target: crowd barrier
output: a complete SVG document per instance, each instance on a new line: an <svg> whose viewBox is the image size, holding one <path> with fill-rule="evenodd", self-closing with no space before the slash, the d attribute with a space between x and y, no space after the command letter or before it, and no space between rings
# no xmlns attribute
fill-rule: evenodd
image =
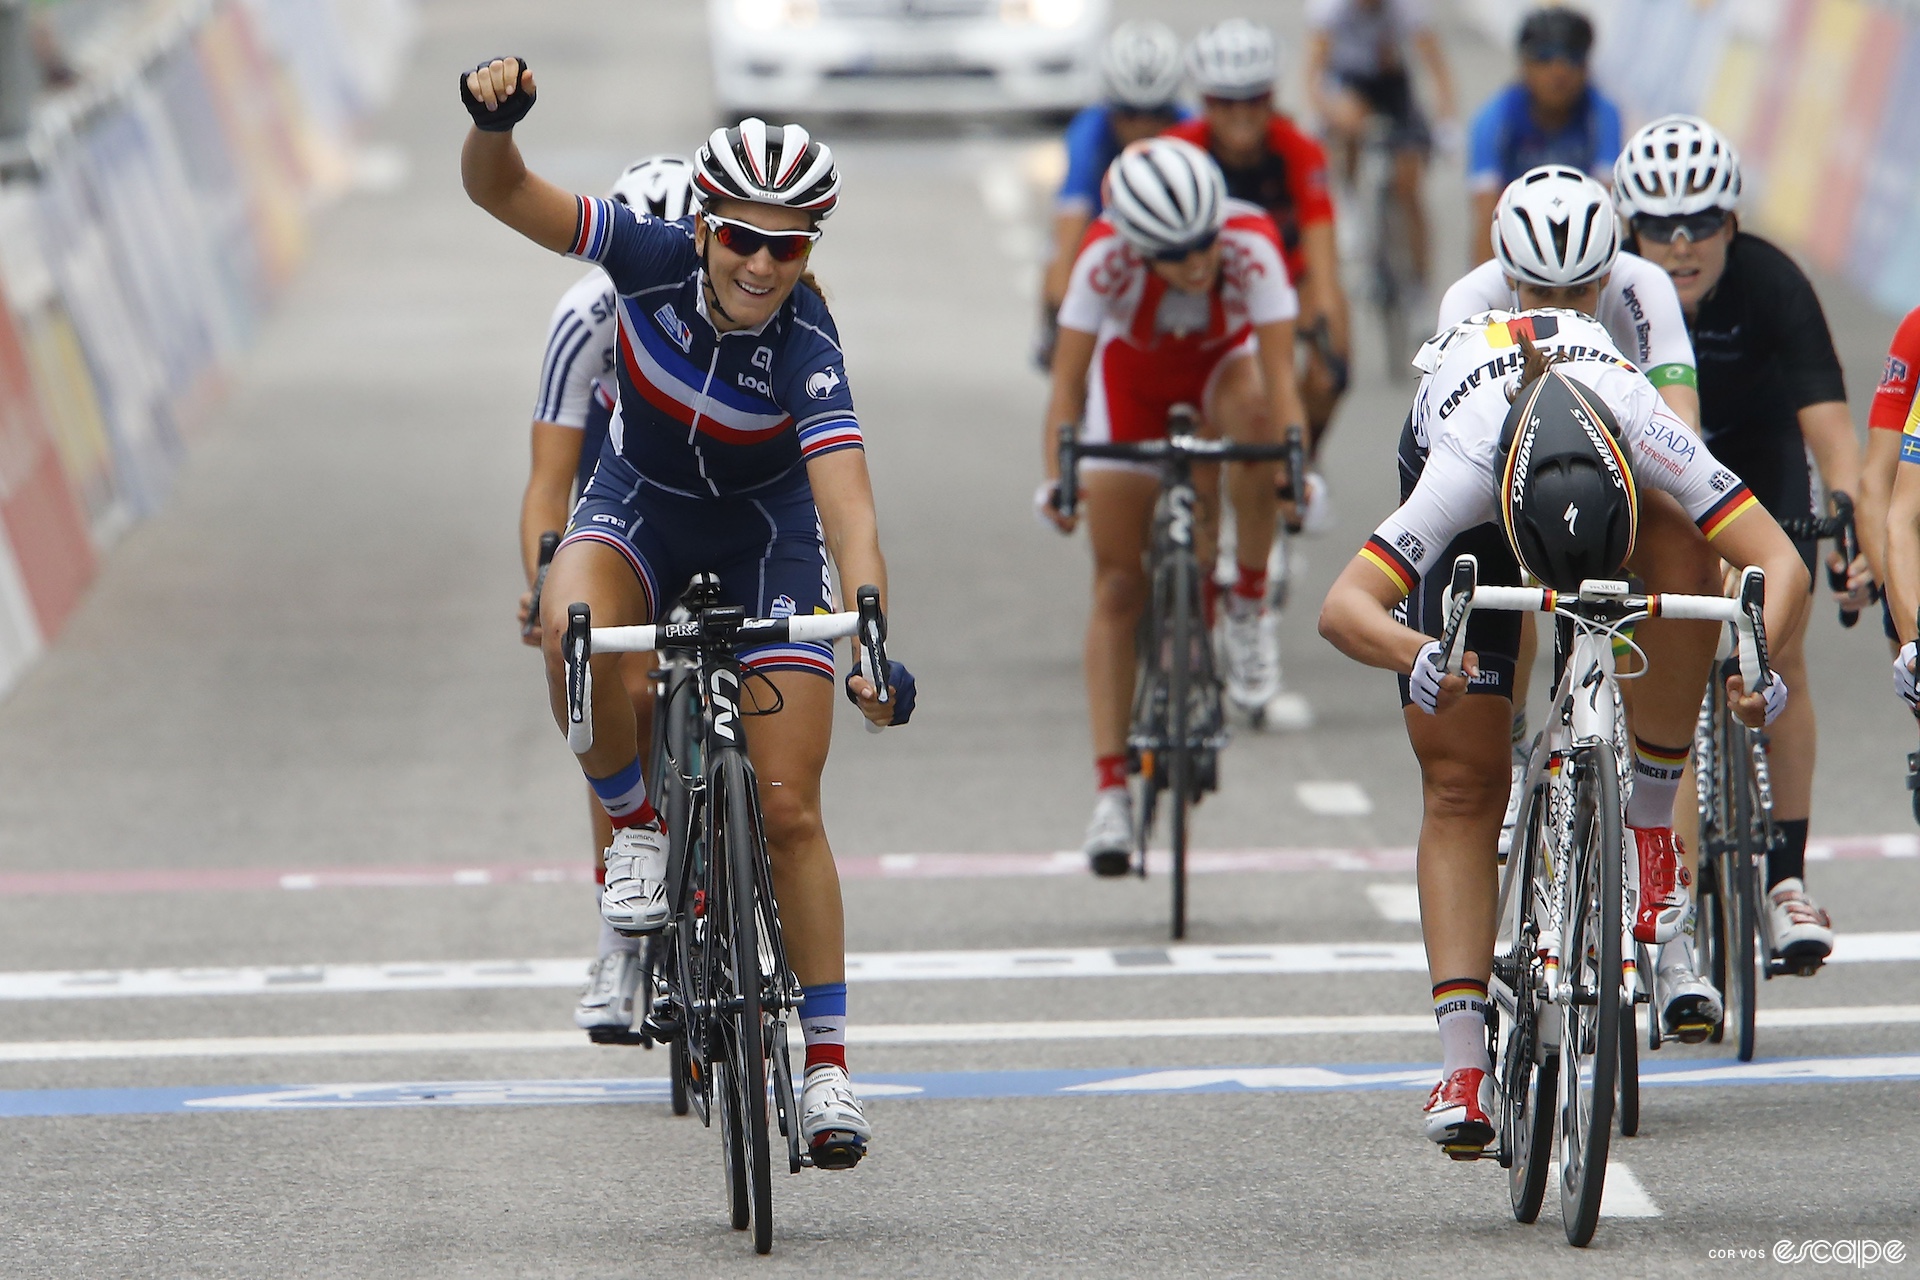
<svg viewBox="0 0 1920 1280"><path fill-rule="evenodd" d="M1920 58L1920 0L1576 0L1595 20L1598 36L1594 67L1597 81L1620 102L1630 128L1669 111L1699 114L1724 131L1740 149L1745 185L1742 221L1825 270L1844 275L1879 305L1896 314L1920 304ZM1508 45L1527 4L1509 0L1468 0L1470 11L1491 38Z"/></svg>
<svg viewBox="0 0 1920 1280"><path fill-rule="evenodd" d="M115 70L43 104L0 186L0 552L0 693L4 693L72 614L115 538L162 503L196 423L204 417L264 312L302 258L310 219L351 177L357 127L397 80L410 29L410 0L198 0L164 10Z"/></svg>

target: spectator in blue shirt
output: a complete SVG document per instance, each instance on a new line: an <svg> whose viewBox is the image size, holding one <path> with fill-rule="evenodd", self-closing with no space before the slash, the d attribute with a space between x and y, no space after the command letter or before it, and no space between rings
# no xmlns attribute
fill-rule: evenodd
<svg viewBox="0 0 1920 1280"><path fill-rule="evenodd" d="M1619 108L1590 85L1587 65L1595 34L1587 17L1563 6L1533 10L1519 32L1520 79L1495 96L1476 116L1470 132L1467 173L1473 208L1469 229L1469 258L1476 265L1493 256L1488 232L1500 191L1530 168L1555 163L1582 170L1610 185L1612 165L1623 144Z"/></svg>

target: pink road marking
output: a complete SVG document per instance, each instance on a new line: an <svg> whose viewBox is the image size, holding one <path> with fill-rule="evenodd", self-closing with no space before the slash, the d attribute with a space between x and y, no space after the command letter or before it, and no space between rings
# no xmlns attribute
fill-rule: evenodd
<svg viewBox="0 0 1920 1280"><path fill-rule="evenodd" d="M585 862L307 868L289 871L268 868L205 868L0 872L0 898L137 892L152 893L481 887L589 883L593 874ZM1078 850L1047 853L926 853L838 857L840 877L851 880L1065 877L1086 875L1084 856ZM1189 874L1340 872L1407 873L1414 869L1414 850L1405 847L1194 850L1189 856ZM1811 840L1808 855L1810 861L1920 859L1920 835L1865 835ZM1154 852L1149 870L1156 875L1168 872L1167 854Z"/></svg>

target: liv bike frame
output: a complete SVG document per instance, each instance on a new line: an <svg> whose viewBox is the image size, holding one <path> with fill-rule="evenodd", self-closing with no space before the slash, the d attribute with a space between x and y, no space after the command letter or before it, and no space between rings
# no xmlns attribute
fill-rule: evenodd
<svg viewBox="0 0 1920 1280"><path fill-rule="evenodd" d="M1301 453L1298 438L1284 444L1242 444L1196 437L1197 418L1192 406L1176 405L1169 412L1167 438L1126 444L1079 443L1070 424L1061 429L1059 509L1070 516L1077 508L1079 459L1097 458L1159 464L1163 480L1148 555L1149 609L1142 622L1128 751L1143 779L1137 795L1134 872L1147 875L1147 848L1162 792L1167 796L1171 864L1171 937L1182 940L1186 932L1186 862L1191 808L1201 795L1217 788L1217 757L1228 736L1201 597L1204 572L1195 549L1194 529L1199 496L1192 478L1196 464L1278 462Z"/></svg>
<svg viewBox="0 0 1920 1280"><path fill-rule="evenodd" d="M1574 594L1540 588L1480 587L1473 556L1455 561L1447 625L1440 643L1448 671L1461 671L1467 618L1475 607L1556 614L1558 679L1551 714L1528 759L1515 842L1500 888L1498 950L1490 990L1490 1024L1502 1121L1499 1160L1511 1170L1510 1192L1517 1219L1531 1222L1540 1209L1551 1130L1546 1117L1557 1085L1564 1088L1560 1111L1562 1209L1567 1238L1578 1247L1589 1243L1597 1225L1616 1088L1620 1081L1640 978L1624 908L1624 739L1612 641L1622 626L1652 617L1732 623L1740 635L1739 664L1747 688L1760 690L1770 681L1763 616L1764 578L1758 568L1744 571L1739 597L1636 594L1625 581L1589 580Z"/></svg>
<svg viewBox="0 0 1920 1280"><path fill-rule="evenodd" d="M685 1069L689 1102L708 1126L718 1093L732 1225L752 1229L756 1253L770 1252L772 1239L768 1099L787 1147L790 1173L813 1161L802 1145L788 1046L788 1014L800 1005L801 990L785 956L754 772L747 755L744 718L757 713L744 693L740 651L773 643L859 637L866 665L884 701L889 700L884 621L875 587L860 587L857 612L751 620L740 607L701 607L687 622L594 629L586 604L571 605L565 647L569 744L579 753L592 746L592 658L595 654L682 650L696 655L699 738L699 775L679 777L688 801L681 831L670 839L669 922L656 939L667 954L666 994L649 1016L649 1032L674 1040L676 1066Z"/></svg>

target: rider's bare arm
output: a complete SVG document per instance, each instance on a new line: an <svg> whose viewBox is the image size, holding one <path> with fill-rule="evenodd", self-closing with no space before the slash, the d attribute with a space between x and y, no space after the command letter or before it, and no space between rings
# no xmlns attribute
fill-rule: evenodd
<svg viewBox="0 0 1920 1280"><path fill-rule="evenodd" d="M573 246L579 213L579 200L528 170L510 131L494 133L471 127L461 153L462 184L473 202L513 229L551 251L565 253ZM475 96L490 106L518 92L533 93L536 89L532 71L522 70L516 59L501 59L468 75L468 87Z"/></svg>
<svg viewBox="0 0 1920 1280"><path fill-rule="evenodd" d="M1097 335L1085 331L1063 327L1060 332L1052 366L1052 387L1047 410L1042 425L1043 474L1050 480L1058 479L1058 429L1061 425L1078 421L1084 410L1088 389L1089 373Z"/></svg>
<svg viewBox="0 0 1920 1280"><path fill-rule="evenodd" d="M1682 384L1669 384L1659 387L1658 393L1670 410L1697 433L1699 429L1700 417L1699 395L1696 388Z"/></svg>
<svg viewBox="0 0 1920 1280"><path fill-rule="evenodd" d="M1273 438L1280 439L1288 427L1305 424L1305 412L1296 380L1294 356L1295 326L1291 319L1255 326L1263 378L1269 399L1269 409L1274 429Z"/></svg>
<svg viewBox="0 0 1920 1280"><path fill-rule="evenodd" d="M1844 492L1858 499L1862 474L1861 450L1851 417L1845 401L1829 401L1806 406L1797 413L1802 434L1814 458L1823 487L1828 491ZM1849 602L1856 608L1865 604L1864 591L1871 571L1864 555L1850 568L1849 579L1856 582L1861 596ZM1856 506L1856 520L1864 519Z"/></svg>
<svg viewBox="0 0 1920 1280"><path fill-rule="evenodd" d="M1494 190L1476 191L1471 194L1471 211L1468 223L1468 258L1470 266L1476 266L1491 259L1493 255L1490 230L1500 191Z"/></svg>
<svg viewBox="0 0 1920 1280"><path fill-rule="evenodd" d="M1888 532L1893 518L1891 506L1899 461L1902 433L1882 429L1869 431L1859 490L1855 495L1857 532L1875 580L1883 584L1890 583L1892 571L1889 564Z"/></svg>
<svg viewBox="0 0 1920 1280"><path fill-rule="evenodd" d="M1892 616L1902 643L1916 638L1916 610L1920 608L1920 465L1900 464L1893 481L1886 523L1886 584ZM1879 435L1899 436L1892 432L1875 432Z"/></svg>
<svg viewBox="0 0 1920 1280"><path fill-rule="evenodd" d="M887 570L880 548L872 487L864 450L855 448L823 453L807 462L807 474L819 516L825 546L838 573L843 600L861 585L877 585L884 611L888 600ZM891 724L895 708L877 701L873 684L862 677L851 681L862 712L873 723Z"/></svg>
<svg viewBox="0 0 1920 1280"><path fill-rule="evenodd" d="M1327 319L1330 337L1335 350L1343 355L1350 351L1349 322L1345 296L1340 284L1338 254L1333 221L1312 223L1301 229L1301 242L1307 265L1308 277L1302 289L1302 320L1309 324L1323 316Z"/></svg>
<svg viewBox="0 0 1920 1280"><path fill-rule="evenodd" d="M1430 28L1414 33L1411 43L1418 58L1427 71L1433 90L1433 113L1436 121L1450 123L1457 120L1457 102L1449 65L1437 36Z"/></svg>
<svg viewBox="0 0 1920 1280"><path fill-rule="evenodd" d="M1065 296L1079 247L1092 220L1091 212L1085 208L1069 206L1056 210L1053 225L1053 257L1048 265L1043 283L1043 297L1048 308L1057 310Z"/></svg>
<svg viewBox="0 0 1920 1280"><path fill-rule="evenodd" d="M1810 578L1796 547L1767 511L1756 502L1715 531L1710 540L1716 552L1736 568L1759 567L1766 574L1765 622L1769 650L1782 651L1803 629L1810 613ZM1764 714L1764 701L1759 694L1749 694L1740 699L1743 716Z"/></svg>

